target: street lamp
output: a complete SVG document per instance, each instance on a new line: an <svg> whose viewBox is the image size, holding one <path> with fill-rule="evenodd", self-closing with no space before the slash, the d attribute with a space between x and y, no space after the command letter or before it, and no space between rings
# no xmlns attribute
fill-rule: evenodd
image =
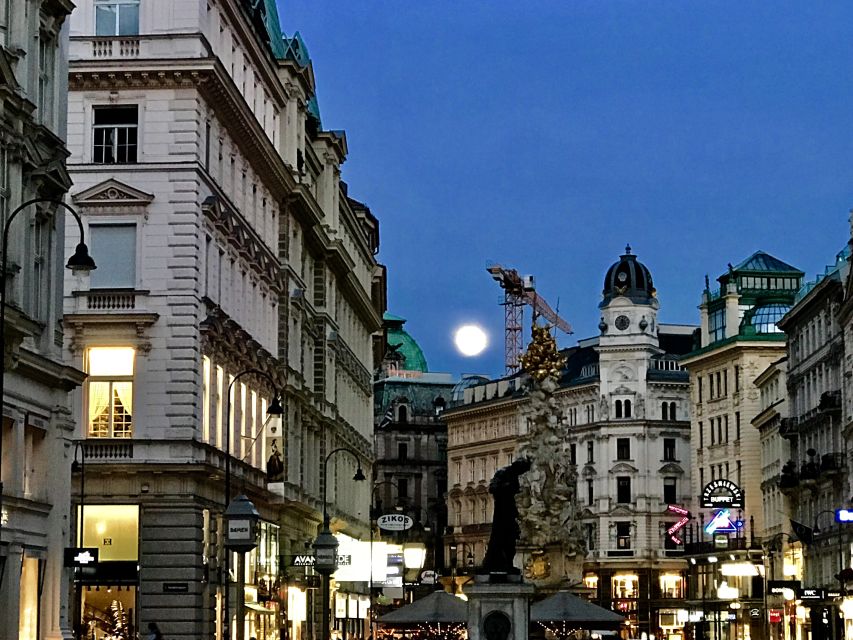
<svg viewBox="0 0 853 640"><path fill-rule="evenodd" d="M96 268L96 264L89 254L88 248L84 242L84 229L81 217L73 208L61 201L45 198L36 198L24 202L12 211L5 223L2 235L2 262L0 266L0 404L4 402L5 366L6 351L5 336L6 294L8 266L8 245L9 231L11 224L18 214L31 205L39 203L47 203L62 207L72 214L78 223L80 234L80 241L75 248L75 252L66 263L66 267L77 272L89 272ZM2 543L2 530L5 517L3 506L4 488L2 478L3 443L2 430L2 424L0 424L0 543ZM0 571L0 586L2 586L3 571Z"/></svg>
<svg viewBox="0 0 853 640"><path fill-rule="evenodd" d="M226 519L231 506L231 395L234 384L242 377L248 375L255 375L265 379L276 389L275 382L270 375L260 370L252 368L237 373L229 384L226 395L226 425L225 438L226 442L225 457L225 513ZM223 636L226 640L230 640L230 589L229 585L230 579L230 554L226 545L223 565L224 598L224 611ZM267 410L268 416L281 416L284 412L279 399L280 395L276 392ZM243 632L243 627L238 615L238 638L242 638ZM243 609L242 602L238 606L239 612ZM240 496L235 503L246 496ZM241 600L245 597L241 592Z"/></svg>
<svg viewBox="0 0 853 640"><path fill-rule="evenodd" d="M337 569L337 556L338 542L330 530L330 519L328 513L328 492L327 469L329 461L335 454L345 451L353 455L358 463L357 471L353 477L353 481L362 481L366 479L360 464L360 460L356 452L346 447L340 447L331 451L325 458L323 468L324 493L323 508L323 529L314 541L315 557L315 570L323 576L322 591L322 607L321 640L329 640L330 608L330 577Z"/></svg>

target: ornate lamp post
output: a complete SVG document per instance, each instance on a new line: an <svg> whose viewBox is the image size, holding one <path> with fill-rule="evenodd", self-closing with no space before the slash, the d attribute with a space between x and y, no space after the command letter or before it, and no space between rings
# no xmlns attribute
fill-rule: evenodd
<svg viewBox="0 0 853 640"><path fill-rule="evenodd" d="M36 198L24 202L12 211L5 222L2 235L2 264L0 264L0 406L3 402L5 386L5 361L6 353L5 332L6 296L8 265L8 244L10 227L16 216L31 205L41 203L49 203L65 209L72 214L78 223L80 234L80 242L76 247L75 252L66 263L66 267L77 272L88 272L96 268L96 264L89 254L88 248L84 242L84 229L81 217L73 208L61 201L44 198ZM3 506L4 489L2 479L3 440L0 432L0 543L2 543L2 532L5 516ZM0 570L0 582L4 572ZM0 420L0 431L2 431L2 420Z"/></svg>
<svg viewBox="0 0 853 640"><path fill-rule="evenodd" d="M236 374L229 384L226 394L226 425L225 438L226 442L225 459L225 502L226 510L224 515L227 520L231 507L231 395L234 384L242 377L248 375L255 375L266 379L275 390L275 382L270 375L257 369L251 368ZM229 584L230 558L227 541L224 557L223 568L224 606L223 637L227 640L231 640L230 629L230 588ZM267 414L271 416L281 416L284 412L279 399L281 395L276 392L267 410ZM243 627L238 617L238 639L243 636ZM242 601L244 596L241 592L238 607L238 613L243 611ZM245 496L241 496L234 501L235 504L244 499L254 509L254 507ZM242 575L238 580L242 584Z"/></svg>
<svg viewBox="0 0 853 640"><path fill-rule="evenodd" d="M360 460L356 452L346 447L340 447L331 451L325 458L323 468L324 489L323 512L323 529L317 537L313 545L315 552L315 570L323 576L322 603L321 640L328 640L330 633L329 627L330 623L330 577L337 569L337 556L338 542L330 530L330 519L328 513L328 493L327 470L329 460L336 454L343 451L350 453L358 463L357 471L353 477L353 481L362 481L366 479L360 464Z"/></svg>

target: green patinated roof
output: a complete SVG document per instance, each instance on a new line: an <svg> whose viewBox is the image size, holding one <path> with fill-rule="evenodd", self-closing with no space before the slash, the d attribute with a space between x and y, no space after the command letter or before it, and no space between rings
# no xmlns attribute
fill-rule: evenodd
<svg viewBox="0 0 853 640"><path fill-rule="evenodd" d="M737 272L745 271L762 272L785 273L791 273L802 274L802 272L796 268L763 251L758 250L732 269Z"/></svg>
<svg viewBox="0 0 853 640"><path fill-rule="evenodd" d="M285 54L285 46L283 41L279 17L275 0L245 0L245 5L257 30L262 32L258 34L268 41L273 56L277 58L283 58Z"/></svg>
<svg viewBox="0 0 853 640"><path fill-rule="evenodd" d="M310 56L300 33L296 31L292 38L283 37L282 41L283 51L281 58L292 60L297 63L300 67L305 68L310 62Z"/></svg>
<svg viewBox="0 0 853 640"><path fill-rule="evenodd" d="M389 347L397 347L397 351L404 359L401 368L410 371L428 372L428 367L426 359L419 345L404 329L405 319L386 312L383 317L387 332L387 343Z"/></svg>

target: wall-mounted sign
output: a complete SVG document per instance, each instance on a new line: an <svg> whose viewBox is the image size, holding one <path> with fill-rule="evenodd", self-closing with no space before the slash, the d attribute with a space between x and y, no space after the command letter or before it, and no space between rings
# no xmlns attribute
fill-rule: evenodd
<svg viewBox="0 0 853 640"><path fill-rule="evenodd" d="M380 529L391 531L401 531L410 529L413 526L414 522L412 518L403 514L386 514L381 516L376 520Z"/></svg>
<svg viewBox="0 0 853 640"><path fill-rule="evenodd" d="M705 532L711 535L718 533L734 533L743 526L743 520L732 520L730 516L730 509L720 509L715 514L709 523L705 527Z"/></svg>
<svg viewBox="0 0 853 640"><path fill-rule="evenodd" d="M837 522L842 523L853 522L853 510L847 509L839 509L835 511L835 518Z"/></svg>
<svg viewBox="0 0 853 640"><path fill-rule="evenodd" d="M778 623L782 622L782 617L783 611L780 609L771 609L768 611L769 621L771 623Z"/></svg>
<svg viewBox="0 0 853 640"><path fill-rule="evenodd" d="M744 505L744 495L742 489L732 481L725 479L716 479L706 484L700 497L701 506L707 508L742 508Z"/></svg>
<svg viewBox="0 0 853 640"><path fill-rule="evenodd" d="M291 566L298 567L313 567L316 562L316 556L309 554L303 555L296 555L292 557ZM351 555L347 554L339 554L337 558L337 564L340 566L346 566L351 564Z"/></svg>
<svg viewBox="0 0 853 640"><path fill-rule="evenodd" d="M676 534L689 522L691 515L687 509L677 505L667 505L667 511L682 516L679 520L667 529L667 534L674 543L678 545L682 544L681 538Z"/></svg>
<svg viewBox="0 0 853 640"><path fill-rule="evenodd" d="M189 593L189 587L188 583L184 582L182 583L162 583L162 593Z"/></svg>
<svg viewBox="0 0 853 640"><path fill-rule="evenodd" d="M97 564L99 557L99 548L80 548L70 547L64 549L64 567L82 567Z"/></svg>
<svg viewBox="0 0 853 640"><path fill-rule="evenodd" d="M824 600L824 590L816 588L805 588L800 590L799 594L799 598L803 600Z"/></svg>
<svg viewBox="0 0 853 640"><path fill-rule="evenodd" d="M757 607L751 607L749 610L749 614L750 618L755 619L761 618L761 609Z"/></svg>
<svg viewBox="0 0 853 640"><path fill-rule="evenodd" d="M801 582L798 580L768 580L768 590L770 594L777 595L782 595L786 589L790 590L797 594L801 587Z"/></svg>

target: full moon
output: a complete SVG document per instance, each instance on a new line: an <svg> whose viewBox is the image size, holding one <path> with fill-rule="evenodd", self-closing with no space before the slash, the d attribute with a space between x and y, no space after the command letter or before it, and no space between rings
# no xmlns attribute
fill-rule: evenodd
<svg viewBox="0 0 853 640"><path fill-rule="evenodd" d="M476 325L463 325L457 329L454 335L454 340L456 347L461 354L465 356L474 356L478 355L486 348L488 341L487 336L483 329Z"/></svg>

